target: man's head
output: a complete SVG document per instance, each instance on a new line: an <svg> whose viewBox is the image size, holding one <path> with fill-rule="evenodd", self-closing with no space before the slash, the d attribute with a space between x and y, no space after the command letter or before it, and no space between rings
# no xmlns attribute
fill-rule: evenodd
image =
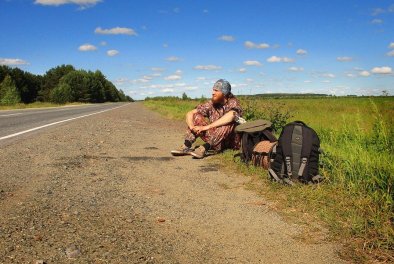
<svg viewBox="0 0 394 264"><path fill-rule="evenodd" d="M230 96L231 92L231 86L229 82L227 80L223 79L219 79L214 85L212 89L213 89L212 94L212 99L213 103L222 103Z"/></svg>

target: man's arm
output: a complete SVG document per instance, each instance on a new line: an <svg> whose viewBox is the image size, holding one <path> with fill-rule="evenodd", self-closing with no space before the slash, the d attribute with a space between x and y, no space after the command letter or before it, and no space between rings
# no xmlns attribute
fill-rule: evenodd
<svg viewBox="0 0 394 264"><path fill-rule="evenodd" d="M213 128L218 127L232 123L235 119L236 115L235 111L232 110L230 111L214 122L206 126L208 127L207 130Z"/></svg>
<svg viewBox="0 0 394 264"><path fill-rule="evenodd" d="M190 111L186 114L186 122L190 130L194 131L194 127L195 127L193 122L193 118L194 114L198 113L197 112L197 109L194 109Z"/></svg>
<svg viewBox="0 0 394 264"><path fill-rule="evenodd" d="M218 127L232 123L235 120L236 116L236 112L232 110L231 110L220 118L214 122L208 125L204 126L194 126L194 128L192 130L196 132L198 134L204 131L208 130L212 128Z"/></svg>

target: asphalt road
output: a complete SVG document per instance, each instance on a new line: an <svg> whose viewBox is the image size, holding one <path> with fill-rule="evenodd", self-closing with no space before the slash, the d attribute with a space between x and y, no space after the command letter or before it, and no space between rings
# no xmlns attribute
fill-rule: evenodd
<svg viewBox="0 0 394 264"><path fill-rule="evenodd" d="M15 140L19 137L37 133L37 132L52 126L63 124L73 120L78 119L87 115L92 115L97 113L111 110L125 105L125 103L109 103L107 104L100 104L62 107L34 109L12 110L0 111L0 145Z"/></svg>

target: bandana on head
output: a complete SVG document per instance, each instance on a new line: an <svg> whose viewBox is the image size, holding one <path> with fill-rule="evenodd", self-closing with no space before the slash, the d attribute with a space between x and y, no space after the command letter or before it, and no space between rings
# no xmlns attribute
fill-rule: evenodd
<svg viewBox="0 0 394 264"><path fill-rule="evenodd" d="M218 90L222 92L223 94L227 96L231 91L231 86L229 82L227 80L223 79L219 79L214 85L213 88Z"/></svg>

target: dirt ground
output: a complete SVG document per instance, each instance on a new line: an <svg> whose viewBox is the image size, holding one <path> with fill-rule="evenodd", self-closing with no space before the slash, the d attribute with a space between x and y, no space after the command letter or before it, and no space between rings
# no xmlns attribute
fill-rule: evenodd
<svg viewBox="0 0 394 264"><path fill-rule="evenodd" d="M331 263L346 263L337 256L338 246L320 239L310 243L298 238L306 231L301 226L284 221L263 198L243 186L250 180L245 176L219 170L210 157L202 160L196 160L189 157L172 157L168 152L181 144L185 126L183 122L169 121L146 109L138 102L125 107L58 126L14 141L0 147L0 263Z"/></svg>

